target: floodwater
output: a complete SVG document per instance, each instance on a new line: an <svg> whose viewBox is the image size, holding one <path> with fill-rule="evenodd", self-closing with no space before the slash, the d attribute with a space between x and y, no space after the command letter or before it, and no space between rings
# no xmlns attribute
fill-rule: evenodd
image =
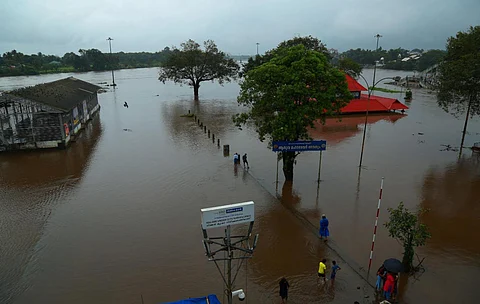
<svg viewBox="0 0 480 304"><path fill-rule="evenodd" d="M276 157L249 127L239 131L231 122L231 115L243 110L235 104L239 88L237 83L220 86L206 82L200 89L201 102L192 102L192 91L188 88L158 82L155 68L116 71L117 89L99 95L101 111L79 140L66 150L0 154L0 303L142 303L156 303L215 293L221 297L223 286L216 268L206 260L201 243L200 208L250 200L256 201L256 224L253 232L260 234L259 244L253 259L242 266L236 286L246 290L249 303L277 303L277 281L285 274L292 285L289 303L353 303L352 299L362 300L356 287L360 284L357 275L347 269L339 274L335 288L324 292L315 286L315 275L318 259L331 254L315 235L315 226L323 212L330 218L331 234L330 244L353 269L363 271L367 268L381 177L385 177L379 227L375 245L373 272L387 257L401 258L402 249L395 240L390 239L383 226L387 216L387 208L396 206L401 200L412 210L421 207L431 210L421 218L429 227L433 237L417 252L426 272L400 281L400 296L403 303L476 303L476 279L480 274L480 158L467 149L458 161L458 152L446 151L444 145L459 146L464 117L458 119L438 108L434 96L425 91L413 90L414 98L406 115L371 115L367 131L363 168L359 175L358 165L363 129L363 117L344 117L341 122L330 119L325 126L311 133L314 138L327 140L327 150L323 153L321 184L317 187L319 153L304 153L298 156L294 184L284 183L281 171L277 188L275 183ZM179 116L193 110L223 144L229 144L231 153L248 153L251 168L248 173L241 168L234 169L232 163L190 118ZM70 74L0 78L0 90L54 80ZM466 147L480 140L480 120L471 119ZM83 73L74 76L94 83L110 81L110 73ZM380 70L376 77L404 75L404 72ZM380 95L401 98L401 93ZM371 78L371 70L363 72L367 80ZM122 106L125 100L130 104L128 110ZM281 199L281 205L275 197L276 192Z"/></svg>

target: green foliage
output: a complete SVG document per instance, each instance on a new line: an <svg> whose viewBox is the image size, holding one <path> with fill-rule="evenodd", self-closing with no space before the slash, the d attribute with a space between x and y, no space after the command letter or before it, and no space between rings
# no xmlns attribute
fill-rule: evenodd
<svg viewBox="0 0 480 304"><path fill-rule="evenodd" d="M446 54L446 51L442 50L429 50L422 54L422 56L418 59L416 67L416 70L421 71L423 71L443 61L444 58Z"/></svg>
<svg viewBox="0 0 480 304"><path fill-rule="evenodd" d="M449 38L447 44L447 53L442 64L439 67L439 79L438 104L446 111L455 114L462 113L470 108L470 115L476 115L480 114L480 26L472 27L466 32L460 32L454 37Z"/></svg>
<svg viewBox="0 0 480 304"><path fill-rule="evenodd" d="M337 65L339 69L345 72L351 76L355 78L359 77L362 71L362 66L353 60L347 57L343 57L338 61L338 65Z"/></svg>
<svg viewBox="0 0 480 304"><path fill-rule="evenodd" d="M384 58L385 68L397 70L415 70L422 71L436 64L441 62L446 52L442 50L430 50L425 52L419 49L414 49L410 52L408 50L401 48L386 50L380 48L376 51L357 48L358 49L351 49L343 53L342 57L351 59L361 65L372 65L381 58ZM401 61L401 59L410 56L411 52L423 54L418 60Z"/></svg>
<svg viewBox="0 0 480 304"><path fill-rule="evenodd" d="M339 113L340 108L347 104L352 97L348 89L344 73L331 66L324 52L308 49L302 44L290 47L280 47L271 52L272 58L261 65L251 69L246 73L242 83L238 103L249 108L248 112L233 117L237 127L251 121L255 126L260 139L293 141L301 139L309 139L308 129L314 127L314 122L320 118L323 122L327 116ZM284 166L283 171L287 180L293 180L293 165L296 154L291 152L282 153Z"/></svg>
<svg viewBox="0 0 480 304"><path fill-rule="evenodd" d="M159 66L172 52L167 46L165 49L159 52L151 53L142 52L140 53L126 53L122 52L109 54L110 53L103 53L97 49L83 49L79 50L79 54L72 52L65 53L63 57L42 54L42 53L27 55L14 50L3 54L0 58L0 76L7 76L30 75L50 73L65 71L77 71L81 72L86 71L98 71L114 69L148 67Z"/></svg>
<svg viewBox="0 0 480 304"><path fill-rule="evenodd" d="M243 74L246 74L250 70L263 64L271 60L280 49L292 47L292 46L303 45L307 50L311 50L323 53L330 60L330 54L325 45L318 39L309 35L304 37L295 37L289 40L281 42L276 48L268 51L263 55L257 55L253 58L249 58L248 62L243 66Z"/></svg>
<svg viewBox="0 0 480 304"><path fill-rule="evenodd" d="M411 99L413 98L413 94L411 90L409 88L405 93L405 99Z"/></svg>
<svg viewBox="0 0 480 304"><path fill-rule="evenodd" d="M398 240L402 244L404 251L403 264L407 271L411 270L415 247L424 246L426 242L431 236L426 225L420 223L419 218L420 215L426 211L422 209L418 214L412 213L404 206L402 201L396 209L388 208L389 215L389 221L384 224L388 230L389 236Z"/></svg>
<svg viewBox="0 0 480 304"><path fill-rule="evenodd" d="M183 83L193 87L195 100L198 100L198 91L201 82L217 80L221 85L225 82L229 82L237 76L239 68L238 64L232 59L227 57L225 53L218 50L217 45L211 40L204 41L204 50L201 49L199 44L192 40L186 42L181 44L181 50L174 48L171 55L160 65L159 80L163 82L170 80L176 83Z"/></svg>

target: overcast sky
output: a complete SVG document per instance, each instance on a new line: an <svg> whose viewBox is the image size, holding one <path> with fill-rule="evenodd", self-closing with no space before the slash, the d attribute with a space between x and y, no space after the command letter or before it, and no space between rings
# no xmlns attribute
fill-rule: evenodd
<svg viewBox="0 0 480 304"><path fill-rule="evenodd" d="M37 0L0 0L0 54L13 49L25 53L41 53L62 55L66 52L92 48L108 51L106 38L113 37L113 51L158 51L167 46L177 45L190 38L199 42L212 38L221 50L234 54L255 54L257 41L261 52L273 48L280 42L296 35L312 35L322 40L328 47L344 51L351 48L375 48L374 34L381 33L380 45L384 48L444 48L447 38L459 31L464 31L471 25L480 25L480 0L406 0L400 1L384 0L229 0Z"/></svg>

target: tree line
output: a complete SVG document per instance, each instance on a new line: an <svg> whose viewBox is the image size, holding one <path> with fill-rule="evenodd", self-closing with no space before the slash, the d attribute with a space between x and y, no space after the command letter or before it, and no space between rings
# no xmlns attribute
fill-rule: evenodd
<svg viewBox="0 0 480 304"><path fill-rule="evenodd" d="M374 61L380 61L382 57L383 59L384 68L389 69L414 71L412 70L422 71L432 66L441 62L446 54L445 50L434 49L430 50L417 49L409 50L400 48L385 50L380 47L378 50L371 50L356 48L358 49L351 49L339 55L342 58L348 58L362 65L369 66L374 65ZM401 60L408 57L412 54L419 54L421 58L415 59L411 59L407 61L403 61Z"/></svg>
<svg viewBox="0 0 480 304"><path fill-rule="evenodd" d="M0 76L10 76L33 75L49 73L72 72L101 71L113 69L138 68L151 67L159 66L170 55L171 51L169 47L165 47L164 49L158 52L135 52L131 53L119 52L110 54L104 53L97 49L81 49L77 52L71 52L65 53L62 57L54 55L47 55L40 53L28 55L14 50L4 53L0 58Z"/></svg>
<svg viewBox="0 0 480 304"><path fill-rule="evenodd" d="M162 50L157 52L130 52L104 53L97 49L81 49L77 52L68 52L62 56L48 55L40 53L28 55L14 50L4 53L0 58L0 76L34 75L48 73L71 72L101 71L115 69L156 67L164 63L172 52L172 48L166 47ZM322 46L331 61L335 64L347 61L350 66L352 61L364 66L370 66L377 60L384 57L384 68L399 70L414 70L421 71L440 62L444 57L446 52L442 50L430 50L426 51L419 49L408 50L401 48L386 50L380 48L376 51L363 49L351 49L340 54L329 52L323 44ZM411 52L423 53L419 59L403 62L399 59L408 57ZM227 54L226 56L235 60L249 61L249 57L255 62L256 58L245 55L237 56Z"/></svg>

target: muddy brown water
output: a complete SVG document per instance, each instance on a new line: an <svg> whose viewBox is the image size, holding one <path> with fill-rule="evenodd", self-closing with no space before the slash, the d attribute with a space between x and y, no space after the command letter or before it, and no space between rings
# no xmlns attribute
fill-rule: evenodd
<svg viewBox="0 0 480 304"><path fill-rule="evenodd" d="M323 293L316 290L313 281L319 257L325 255L325 249L308 226L317 225L321 214L326 213L331 223L332 244L355 267L367 268L381 176L386 177L379 225L387 219L387 209L402 201L411 209L423 207L431 210L422 218L430 228L433 238L417 252L424 261L425 273L402 280L400 286L401 300L405 303L476 303L476 279L480 274L480 158L467 149L459 162L457 152L443 151L445 145L459 146L463 122L437 108L435 97L426 91L414 90L414 99L406 116L372 116L368 126L363 168L359 176L358 165L363 128L363 117L346 117L340 122L332 120L311 135L328 140L328 149L323 155L321 185L317 188L318 153L303 153L298 157L293 185L284 184L281 172L277 190L275 186L276 157L249 127L239 130L231 124L231 115L242 110L234 102L239 89L236 82L223 87L208 83L201 87L201 102L193 103L190 88L158 83L155 68L117 71L118 89L100 95L101 113L69 149L0 155L0 303L141 303L140 296L148 303L157 303L212 293L222 295L222 283L215 267L207 262L202 252L199 208L249 200L257 202L256 232L261 235L256 255L241 272L237 286L247 288L250 303L275 303L277 299L277 281L285 274L292 282L291 303L333 302L344 303L358 292L351 283L355 274L347 273L339 277L335 290ZM241 168L234 170L231 159L223 157L222 152L191 119L179 117L189 110L193 110L223 144L230 144L230 152L248 153L251 170L247 173ZM380 225L375 246L373 269L388 257L401 257L401 248ZM0 90L54 80L69 74L28 77L0 78ZM465 145L480 141L480 121L472 119ZM95 83L110 81L109 73L83 73L75 76ZM405 75L401 72L380 70L377 77ZM281 205L274 197L276 192L283 197ZM401 98L401 94L378 94ZM366 70L366 79L371 78L371 71ZM123 107L125 100L130 104L128 110Z"/></svg>

